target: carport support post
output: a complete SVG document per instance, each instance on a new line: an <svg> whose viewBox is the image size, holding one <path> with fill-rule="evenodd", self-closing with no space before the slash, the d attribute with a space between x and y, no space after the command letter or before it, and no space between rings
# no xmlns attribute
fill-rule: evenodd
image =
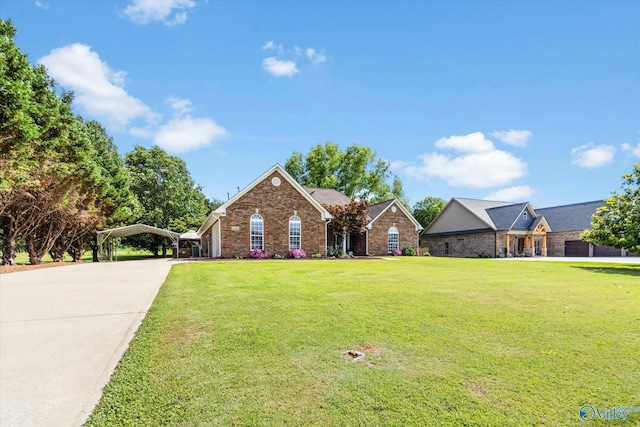
<svg viewBox="0 0 640 427"><path fill-rule="evenodd" d="M176 258L179 259L179 248L180 250L179 243L179 236L176 241Z"/></svg>

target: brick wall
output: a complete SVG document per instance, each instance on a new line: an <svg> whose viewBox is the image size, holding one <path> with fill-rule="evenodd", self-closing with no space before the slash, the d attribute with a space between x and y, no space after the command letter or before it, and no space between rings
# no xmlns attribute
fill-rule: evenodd
<svg viewBox="0 0 640 427"><path fill-rule="evenodd" d="M226 216L221 218L221 247L222 257L227 258L231 257L235 254L245 257L249 257L250 251L250 219L253 214L258 213L264 218L264 247L270 255L276 252L287 256L289 249L289 220L291 216L297 215L301 220L301 247L310 256L315 253L320 253L325 257L325 220L321 219L321 213L285 179L278 172L274 172L229 206L226 211ZM272 184L273 177L278 177L281 182L277 187Z"/></svg>
<svg viewBox="0 0 640 427"><path fill-rule="evenodd" d="M388 232L390 227L395 226L399 232L399 248L402 249L407 247L414 248L417 252L418 233L415 229L415 226L410 219L403 213L401 209L396 208L396 212L392 212L392 206L387 209L382 215L375 220L369 233L369 255L388 255Z"/></svg>

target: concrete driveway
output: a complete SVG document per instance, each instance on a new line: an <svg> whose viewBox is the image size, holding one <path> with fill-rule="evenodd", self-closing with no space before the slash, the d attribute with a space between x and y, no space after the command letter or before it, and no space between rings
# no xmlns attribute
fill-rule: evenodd
<svg viewBox="0 0 640 427"><path fill-rule="evenodd" d="M104 387L146 313L173 264L169 259L106 263L89 263L0 275L0 426L79 426L85 421L97 403Z"/></svg>

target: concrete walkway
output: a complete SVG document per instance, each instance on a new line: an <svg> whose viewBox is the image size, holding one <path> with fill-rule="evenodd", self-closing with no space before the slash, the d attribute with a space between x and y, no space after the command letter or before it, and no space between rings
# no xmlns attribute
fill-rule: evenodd
<svg viewBox="0 0 640 427"><path fill-rule="evenodd" d="M89 263L0 275L0 426L79 426L85 421L97 403L104 387L146 313L173 264L169 259L106 263Z"/></svg>

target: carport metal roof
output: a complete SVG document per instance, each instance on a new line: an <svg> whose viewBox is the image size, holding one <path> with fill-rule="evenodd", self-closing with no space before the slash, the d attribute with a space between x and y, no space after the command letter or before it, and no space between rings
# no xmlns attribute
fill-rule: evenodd
<svg viewBox="0 0 640 427"><path fill-rule="evenodd" d="M174 243L178 241L180 237L180 233L143 224L136 224L133 225L110 229L108 230L98 231L98 233L104 235L105 238L112 237L118 238L144 233L152 233L170 238Z"/></svg>

